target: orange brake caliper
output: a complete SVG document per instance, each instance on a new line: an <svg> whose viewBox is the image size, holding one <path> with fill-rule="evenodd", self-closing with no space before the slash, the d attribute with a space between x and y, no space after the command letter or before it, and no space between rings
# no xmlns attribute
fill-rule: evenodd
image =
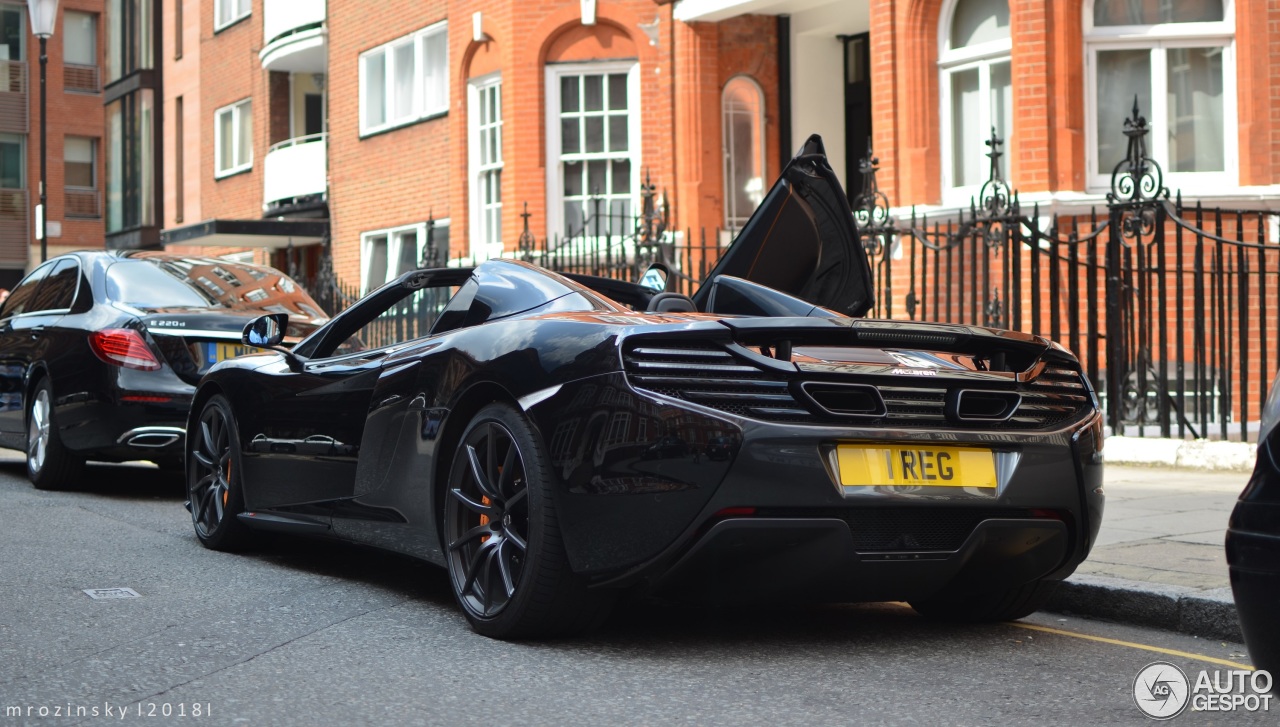
<svg viewBox="0 0 1280 727"><path fill-rule="evenodd" d="M479 524L483 526L489 523L490 521L489 517L485 514L481 514L479 517ZM491 505L491 500L486 496L482 496L481 503L486 506ZM490 536L486 535L481 536L481 543L487 542Z"/></svg>

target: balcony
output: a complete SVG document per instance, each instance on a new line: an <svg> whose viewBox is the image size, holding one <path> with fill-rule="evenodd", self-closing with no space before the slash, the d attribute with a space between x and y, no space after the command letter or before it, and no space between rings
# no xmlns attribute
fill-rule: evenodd
<svg viewBox="0 0 1280 727"><path fill-rule="evenodd" d="M320 133L291 139L272 146L268 151L264 160L264 217L316 209L325 202L327 195L327 134Z"/></svg>
<svg viewBox="0 0 1280 727"><path fill-rule="evenodd" d="M326 0L264 0L264 45L259 54L263 67L271 71L317 73L326 72Z"/></svg>

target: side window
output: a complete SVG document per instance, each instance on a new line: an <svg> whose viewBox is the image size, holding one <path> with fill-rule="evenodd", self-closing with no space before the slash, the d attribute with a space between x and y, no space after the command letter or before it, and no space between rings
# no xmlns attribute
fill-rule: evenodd
<svg viewBox="0 0 1280 727"><path fill-rule="evenodd" d="M65 259L58 262L37 291L29 307L28 312L59 310L69 310L72 305L79 279L79 266L74 259Z"/></svg>
<svg viewBox="0 0 1280 727"><path fill-rule="evenodd" d="M20 283L12 292L5 302L0 313L0 318L6 318L29 311L39 284L52 269L53 264L49 263L38 268Z"/></svg>

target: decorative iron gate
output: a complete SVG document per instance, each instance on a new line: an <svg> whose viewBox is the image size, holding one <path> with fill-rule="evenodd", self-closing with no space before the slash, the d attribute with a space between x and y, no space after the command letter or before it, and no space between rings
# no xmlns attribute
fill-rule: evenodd
<svg viewBox="0 0 1280 727"><path fill-rule="evenodd" d="M872 315L1009 328L1040 334L1076 352L1103 399L1113 433L1252 439L1272 372L1277 306L1269 297L1280 287L1280 247L1277 243L1277 216L1270 211L1190 208L1165 188L1162 169L1146 152L1149 127L1136 104L1124 125L1129 152L1114 168L1105 208L1043 216L1037 205L1028 213L998 172L1002 141L993 133L989 141L990 176L969 209L942 223L914 214L904 223L892 218L888 201L874 180L879 165L871 151L861 165L863 192L854 202L862 243L874 265L877 299Z"/></svg>

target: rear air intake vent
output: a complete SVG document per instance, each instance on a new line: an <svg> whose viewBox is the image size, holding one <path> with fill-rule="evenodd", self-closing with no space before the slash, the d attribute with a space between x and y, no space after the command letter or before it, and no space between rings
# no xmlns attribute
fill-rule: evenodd
<svg viewBox="0 0 1280 727"><path fill-rule="evenodd" d="M623 350L623 364L631 387L750 419L791 424L836 425L905 429L1004 430L1030 431L1051 429L1083 416L1092 409L1092 399L1076 363L1051 357L1035 380L1016 382L1007 376L967 370L956 376L942 369L932 378L869 374L821 375L771 368L721 343L698 338L665 336L634 336Z"/></svg>
<svg viewBox="0 0 1280 727"><path fill-rule="evenodd" d="M698 404L739 416L768 421L801 423L814 421L814 415L791 394L788 381L783 374L766 371L734 356L716 344L688 339L664 340L635 345L627 349L623 359L630 382L637 388Z"/></svg>

